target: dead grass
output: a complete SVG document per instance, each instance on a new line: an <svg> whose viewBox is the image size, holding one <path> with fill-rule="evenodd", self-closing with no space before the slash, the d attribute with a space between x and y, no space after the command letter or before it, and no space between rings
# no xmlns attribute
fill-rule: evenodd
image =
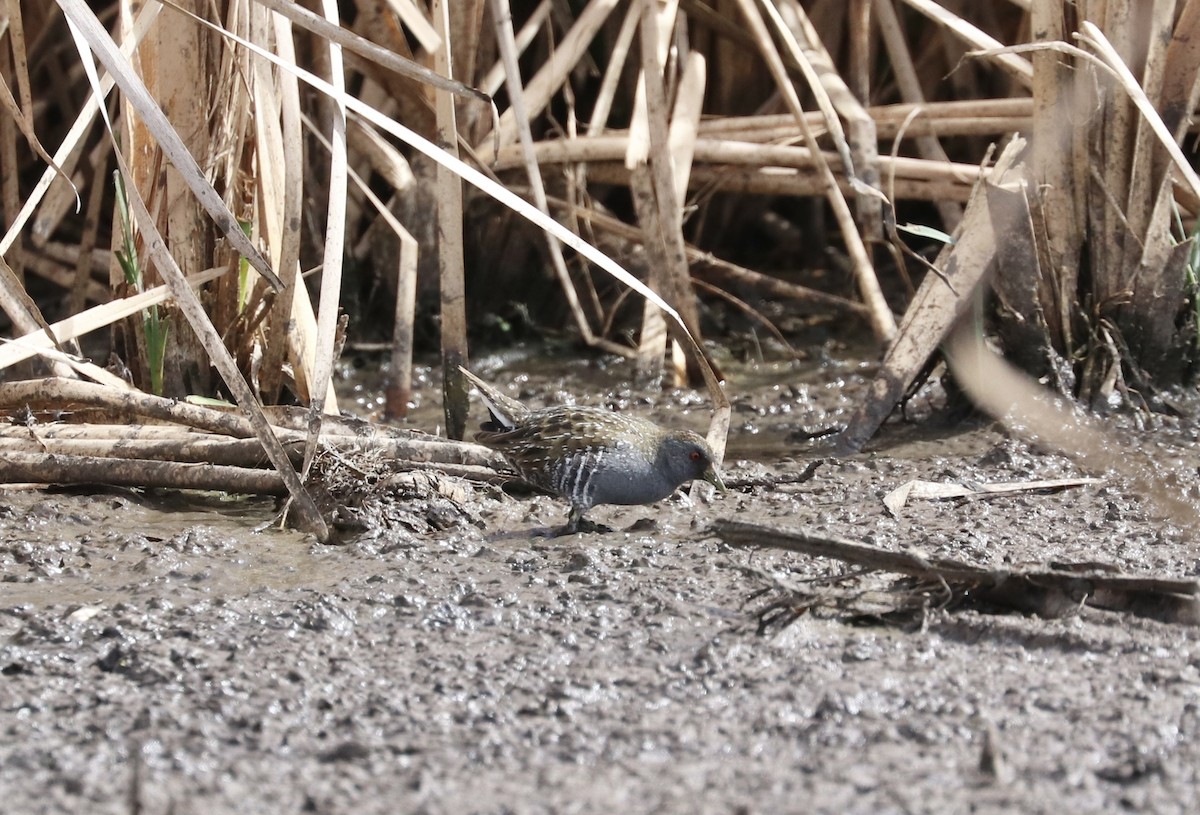
<svg viewBox="0 0 1200 815"><path fill-rule="evenodd" d="M1109 14L1100 0L973 5L920 0L853 2L778 0L597 0L569 6L552 2L390 0L386 4L325 0L319 15L287 0L174 0L164 6L60 0L14 6L0 37L0 164L0 197L8 229L0 241L0 304L12 325L0 362L10 378L32 359L47 373L149 392L146 309L160 309L171 327L161 376L165 396L230 396L256 424L261 443L314 530L322 523L290 459L274 438L258 407L292 399L312 409L305 461L311 463L322 429L321 413L337 413L330 377L344 337L343 268L387 255L395 325L388 414L403 415L409 391L422 256L436 255L443 366L450 373L467 362L471 306L521 294L480 288L505 257L487 247L531 240L510 218L482 247L469 244L478 190L547 231L544 252L579 336L590 346L629 357L643 376L707 382L716 409L709 441L722 450L730 411L702 327L693 278L703 260L706 288L738 285L723 299L758 320L746 291L848 314L882 344L896 335L895 305L884 298L894 254L882 251L898 211L951 233L972 221L962 208L980 183L996 177L988 149L1022 132L1020 223L1001 253L984 253L997 303L994 325L1009 354L1035 373L1069 370L1059 385L1089 401L1141 397L1190 374L1196 346L1190 240L1200 186L1182 144L1200 93L1200 50L1188 36L1200 14L1200 0L1156 0L1146 13ZM857 303L721 259L802 197L832 215L830 238L853 278ZM116 268L112 167L126 180L134 245L145 275L132 291ZM634 345L612 326L622 297L592 278L597 270L648 297ZM80 357L74 338L107 329L125 379ZM459 438L465 421L464 385L446 376L446 429ZM620 237L626 255L614 259L593 248L597 226ZM827 263L780 246L786 267L802 270ZM316 304L302 274L315 270Z"/></svg>

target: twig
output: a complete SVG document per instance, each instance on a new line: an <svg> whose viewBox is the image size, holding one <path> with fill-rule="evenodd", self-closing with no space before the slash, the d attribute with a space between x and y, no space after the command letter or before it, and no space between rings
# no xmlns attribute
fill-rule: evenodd
<svg viewBox="0 0 1200 815"><path fill-rule="evenodd" d="M716 523L712 530L730 546L775 548L838 560L874 570L887 571L944 583L959 602L982 602L1049 617L1064 616L1082 604L1172 622L1200 625L1200 580L1122 574L1106 564L1086 564L1078 567L1054 564L1042 569L987 568L947 558L925 558L914 553L890 551L858 542L815 534L805 530L789 531L753 524L726 520Z"/></svg>

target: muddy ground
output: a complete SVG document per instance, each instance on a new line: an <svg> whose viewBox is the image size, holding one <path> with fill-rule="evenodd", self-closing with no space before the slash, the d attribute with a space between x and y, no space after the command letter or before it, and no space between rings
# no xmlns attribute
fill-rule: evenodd
<svg viewBox="0 0 1200 815"><path fill-rule="evenodd" d="M1135 572L1196 577L1200 561L1196 532L1162 524L1119 483L974 501L917 502L892 518L880 497L909 478L985 482L1079 475L1071 463L1007 438L986 422L944 425L923 409L939 402L936 386L917 399L915 424L894 421L865 454L825 463L807 483L736 488L726 496L675 497L656 507L600 508L593 517L620 531L551 539L539 534L563 522L566 508L548 498L473 487L461 510L440 508L432 531L392 506L395 523L335 548L267 528L272 503L112 491L6 491L0 499L0 783L4 813L90 813L1049 812L1194 812L1200 809L1200 647L1195 629L1085 608L1063 619L933 609L906 623L886 624L846 611L822 609L759 633L760 612L774 600L762 575L794 583L847 571L838 564L781 552L732 549L705 531L719 517L814 529L883 546L993 565L1098 560ZM747 367L729 385L736 404L727 479L734 483L800 470L817 452L805 434L843 420L871 370L831 357L818 367ZM556 378L524 379L493 359L484 372L534 402L561 400L585 381L594 395L578 397L697 428L705 422L704 400L692 393L643 394L618 387L622 369L570 366ZM1200 461L1192 417L1160 420L1146 440ZM415 422L434 422L437 389L426 382Z"/></svg>

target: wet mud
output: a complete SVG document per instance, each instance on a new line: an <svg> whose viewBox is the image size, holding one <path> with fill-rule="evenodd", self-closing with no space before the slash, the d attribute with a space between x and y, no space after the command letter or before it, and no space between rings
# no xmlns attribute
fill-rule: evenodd
<svg viewBox="0 0 1200 815"><path fill-rule="evenodd" d="M1100 561L1131 572L1194 577L1200 570L1196 532L1155 521L1143 501L1116 482L1051 493L912 503L894 518L880 499L909 478L984 483L1081 475L1068 460L1007 438L987 422L940 424L936 385L917 395L912 423L893 421L866 453L823 463L808 482L769 484L824 454L810 437L839 422L863 391L867 366L829 363L803 370L751 365L731 385L735 408L724 496L679 494L654 507L601 507L591 514L616 532L547 538L567 518L564 505L544 496L467 484L461 512L443 516L442 529L381 521L337 548L271 528L272 502L113 491L6 490L0 497L0 784L6 813L168 813L963 812L1196 812L1200 769L1200 647L1195 629L1086 608L1059 620L934 608L901 625L826 608L759 631L771 580L810 585L847 570L839 564L777 551L730 549L707 531L718 517L809 529L883 546L992 565ZM534 404L575 398L702 430L708 415L702 394L646 391L621 385L621 368L575 367L529 378L493 359L482 372ZM1179 457L1199 460L1193 419L1161 419L1143 438ZM426 377L414 423L432 427L438 390ZM368 382L358 390L359 409L370 411L375 392Z"/></svg>

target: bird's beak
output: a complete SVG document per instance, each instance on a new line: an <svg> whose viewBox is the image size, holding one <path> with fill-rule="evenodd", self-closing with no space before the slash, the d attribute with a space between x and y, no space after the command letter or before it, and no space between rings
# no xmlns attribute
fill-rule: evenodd
<svg viewBox="0 0 1200 815"><path fill-rule="evenodd" d="M728 492L727 488L723 482L717 470L715 465L710 465L705 471L702 476L703 479L714 486L719 492L724 493Z"/></svg>

